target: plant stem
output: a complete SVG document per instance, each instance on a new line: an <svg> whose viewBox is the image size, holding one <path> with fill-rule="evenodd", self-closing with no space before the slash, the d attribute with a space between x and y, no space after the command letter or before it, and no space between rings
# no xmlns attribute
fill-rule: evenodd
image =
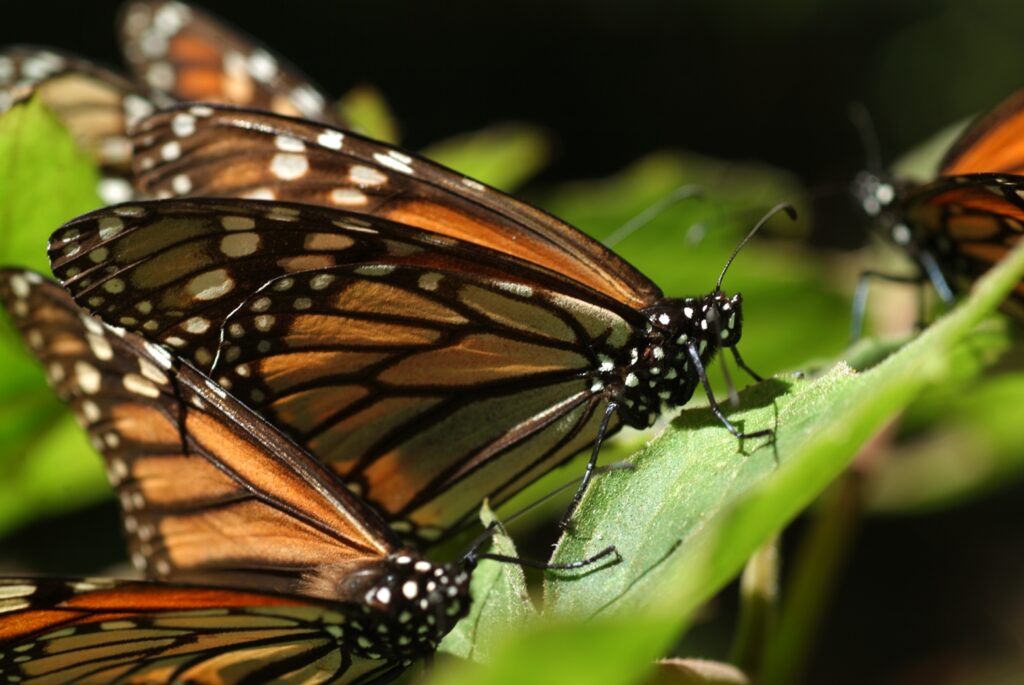
<svg viewBox="0 0 1024 685"><path fill-rule="evenodd" d="M774 629L777 617L779 559L777 537L773 537L754 554L746 564L740 583L741 606L736 636L729 661L748 673L754 673L759 671L765 657L765 649Z"/></svg>
<svg viewBox="0 0 1024 685"><path fill-rule="evenodd" d="M824 496L813 523L795 557L792 574L787 584L775 633L770 637L756 682L762 685L791 685L800 681L807 666L808 658L820 628L821 620L847 555L862 512L862 475L850 470Z"/></svg>

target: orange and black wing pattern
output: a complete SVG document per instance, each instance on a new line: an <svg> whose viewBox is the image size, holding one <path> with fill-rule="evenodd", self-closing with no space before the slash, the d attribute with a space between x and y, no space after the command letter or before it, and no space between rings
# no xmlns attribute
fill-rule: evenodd
<svg viewBox="0 0 1024 685"><path fill-rule="evenodd" d="M380 519L320 465L221 388L190 367L176 363L164 349L117 328L110 327L80 310L61 287L28 270L0 270L0 300L59 395L69 404L105 459L109 478L119 499L133 563L151 577L193 580L338 599L338 578L384 560L399 547Z"/></svg>
<svg viewBox="0 0 1024 685"><path fill-rule="evenodd" d="M368 636L351 628L362 617L330 604L300 598L225 589L103 579L4 578L0 580L0 670L5 682L27 685L160 685L171 682L216 685L251 683L362 685L388 682L404 670L403 662L374 653L377 647Z"/></svg>
<svg viewBox="0 0 1024 685"><path fill-rule="evenodd" d="M937 179L921 185L911 185L895 194L890 221L893 238L921 262L924 257L934 259L945 280L955 289L964 290L978 277L1001 259L1016 245L1024 231L1024 134L1024 89L1014 93L990 112L978 118L951 146L940 163ZM1010 311L1018 312L1024 303L1024 286L1022 282L1010 300Z"/></svg>
<svg viewBox="0 0 1024 685"><path fill-rule="evenodd" d="M340 123L323 94L299 71L249 37L226 25L200 9L174 0L143 0L129 2L123 9L120 22L121 43L127 62L140 81L181 101L215 102L245 106L332 123Z"/></svg>
<svg viewBox="0 0 1024 685"><path fill-rule="evenodd" d="M1024 232L1024 175L979 174L943 178L908 191L903 201L901 213L915 237L915 249L926 251L935 256L951 284L964 291L980 276L1005 256L1020 240ZM1018 284L1011 298L1014 307L1024 306L1024 282Z"/></svg>
<svg viewBox="0 0 1024 685"><path fill-rule="evenodd" d="M1024 88L1012 94L991 111L981 116L967 128L947 151L939 165L939 176L951 177L972 174L1024 174Z"/></svg>
<svg viewBox="0 0 1024 685"><path fill-rule="evenodd" d="M448 532L488 496L500 502L593 441L610 396L604 390L612 382L640 383L622 368L636 361L635 332L645 330L647 315L591 291L568 278L507 255L375 217L313 206L247 200L196 198L124 205L81 217L56 233L50 243L54 271L78 303L112 324L128 328L183 355L337 473L383 513L396 531L429 540Z"/></svg>
<svg viewBox="0 0 1024 685"><path fill-rule="evenodd" d="M311 122L261 112L219 107L181 107L159 113L141 123L134 135L136 186L153 197L196 196L233 197L314 204L384 218L479 246L563 275L600 294L637 310L654 304L662 295L657 287L619 256L576 229L537 208L419 156L352 133Z"/></svg>

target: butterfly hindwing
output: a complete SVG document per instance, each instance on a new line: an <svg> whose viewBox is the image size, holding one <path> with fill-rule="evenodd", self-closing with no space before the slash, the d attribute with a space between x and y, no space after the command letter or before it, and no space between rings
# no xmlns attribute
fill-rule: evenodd
<svg viewBox="0 0 1024 685"><path fill-rule="evenodd" d="M101 579L0 578L0 671L7 681L24 685L72 683L83 685L270 682L299 685L310 683L357 685L388 682L405 667L398 659L368 658L368 649L361 647L349 626L361 616L334 605L293 597L223 589Z"/></svg>
<svg viewBox="0 0 1024 685"><path fill-rule="evenodd" d="M954 277L954 285L964 289L1007 254L1019 241L1024 233L1024 201L1020 194L1024 189L1024 177L1007 174L969 174L964 176L944 177L908 191L903 201L902 210L908 224L917 228L916 244L939 258L947 272ZM1017 286L1013 299L1024 305L1024 282Z"/></svg>

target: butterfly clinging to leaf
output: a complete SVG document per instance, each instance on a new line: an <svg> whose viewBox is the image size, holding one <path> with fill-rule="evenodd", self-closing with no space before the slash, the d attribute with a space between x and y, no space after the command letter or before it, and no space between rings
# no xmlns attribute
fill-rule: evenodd
<svg viewBox="0 0 1024 685"><path fill-rule="evenodd" d="M875 219L891 240L911 258L918 272L908 277L870 272L862 277L855 300L854 336L858 336L867 293L867 279L873 277L913 283L931 283L939 297L948 303L1017 244L1024 229L1024 91L1018 91L968 127L944 155L935 179L921 184L869 172L860 174L854 184L855 194L867 214ZM1007 308L1017 313L1024 312L1024 283L1020 283L1007 303Z"/></svg>
<svg viewBox="0 0 1024 685"><path fill-rule="evenodd" d="M728 347L743 367L737 348L742 332L742 298L716 290L703 297L673 299L616 254L549 214L413 154L322 124L252 111L206 105L177 107L141 122L134 136L137 179L143 191L168 199L111 208L74 220L54 235L49 249L55 272L79 304L115 326L122 326L187 357L346 479L410 537L433 540L451 531L486 496L499 503L539 476L623 425L649 427L664 407L682 406L703 382L716 413L734 434L751 437L729 422L714 403L703 370L717 352Z"/></svg>

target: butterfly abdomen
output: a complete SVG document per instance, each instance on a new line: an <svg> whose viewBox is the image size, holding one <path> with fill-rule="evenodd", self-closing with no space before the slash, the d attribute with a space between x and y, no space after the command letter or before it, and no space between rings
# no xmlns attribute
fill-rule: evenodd
<svg viewBox="0 0 1024 685"><path fill-rule="evenodd" d="M363 620L350 621L348 625L356 652L365 657L379 659L384 654L397 658L415 659L435 649L443 638L468 611L470 606L469 573L462 564L435 565L412 553L399 552L362 571L348 574L339 580L338 594L345 597L358 597L364 616Z"/></svg>

